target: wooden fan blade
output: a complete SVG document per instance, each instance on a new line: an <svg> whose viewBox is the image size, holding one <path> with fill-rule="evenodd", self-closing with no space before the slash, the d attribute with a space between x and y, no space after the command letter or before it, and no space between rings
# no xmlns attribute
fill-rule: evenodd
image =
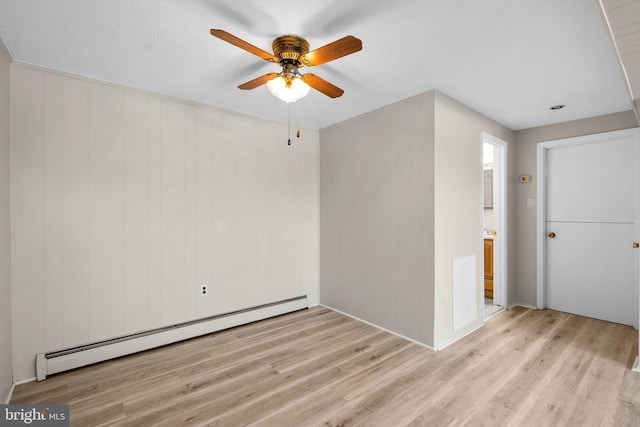
<svg viewBox="0 0 640 427"><path fill-rule="evenodd" d="M279 75L278 73L268 73L238 86L239 89L246 90L250 90L260 86L264 84L273 79Z"/></svg>
<svg viewBox="0 0 640 427"><path fill-rule="evenodd" d="M223 30L217 29L211 29L210 31L211 35L216 37L240 48L261 58L271 62L278 62L278 59L274 55L263 50L233 35Z"/></svg>
<svg viewBox="0 0 640 427"><path fill-rule="evenodd" d="M309 66L317 66L339 58L356 52L362 50L362 40L350 35L343 38L307 53L300 58L300 62L304 65Z"/></svg>
<svg viewBox="0 0 640 427"><path fill-rule="evenodd" d="M300 78L308 85L329 97L334 98L340 97L344 92L343 90L321 78L313 74L305 74Z"/></svg>

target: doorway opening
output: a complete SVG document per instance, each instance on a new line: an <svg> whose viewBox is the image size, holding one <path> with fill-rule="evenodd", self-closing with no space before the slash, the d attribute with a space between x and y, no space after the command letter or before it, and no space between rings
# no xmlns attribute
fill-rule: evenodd
<svg viewBox="0 0 640 427"><path fill-rule="evenodd" d="M506 308L507 304L507 215L507 143L483 132L483 230L484 254L483 319L486 320Z"/></svg>

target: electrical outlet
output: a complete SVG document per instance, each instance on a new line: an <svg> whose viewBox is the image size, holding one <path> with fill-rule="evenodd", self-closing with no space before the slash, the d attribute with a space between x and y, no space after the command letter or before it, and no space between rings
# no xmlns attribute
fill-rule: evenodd
<svg viewBox="0 0 640 427"><path fill-rule="evenodd" d="M202 284L200 288L200 295L203 296L203 297L208 295L208 285L206 284Z"/></svg>

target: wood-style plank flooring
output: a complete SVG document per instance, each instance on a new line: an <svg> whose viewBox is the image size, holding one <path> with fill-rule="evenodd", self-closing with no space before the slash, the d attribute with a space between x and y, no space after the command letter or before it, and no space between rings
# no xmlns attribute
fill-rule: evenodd
<svg viewBox="0 0 640 427"><path fill-rule="evenodd" d="M315 426L446 426L450 425L543 426L640 426L640 373L629 370L637 353L638 335L634 328L550 310L539 311L517 307L499 314L486 322L486 326L438 353L323 307L309 309L56 375L41 383L33 382L17 386L11 403L70 403L72 425L83 426Z"/></svg>

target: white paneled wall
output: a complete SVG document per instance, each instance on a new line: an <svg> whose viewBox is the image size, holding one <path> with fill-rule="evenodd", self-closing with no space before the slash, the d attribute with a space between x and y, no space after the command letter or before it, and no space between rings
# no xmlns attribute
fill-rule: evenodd
<svg viewBox="0 0 640 427"><path fill-rule="evenodd" d="M287 126L23 65L13 64L11 115L11 141L12 287L14 293L15 381L34 377L34 354L306 294L313 305L318 301L319 203L318 132L308 131L293 146L286 146ZM209 284L209 297L199 297L199 286Z"/></svg>
<svg viewBox="0 0 640 427"><path fill-rule="evenodd" d="M321 159L321 300L327 305L428 345L433 345L433 252L434 248L433 229L433 108L434 92L429 92L322 130Z"/></svg>
<svg viewBox="0 0 640 427"><path fill-rule="evenodd" d="M511 131L437 91L431 91L321 130L321 297L323 303L435 348L442 348L482 324L482 262L465 263L454 283L452 261L459 259L482 259L482 133L486 132L506 141L514 140Z"/></svg>
<svg viewBox="0 0 640 427"><path fill-rule="evenodd" d="M10 265L10 214L9 203L10 199L9 174L9 148L10 86L10 58L1 39L0 40L0 404L6 402L12 390L12 339Z"/></svg>

